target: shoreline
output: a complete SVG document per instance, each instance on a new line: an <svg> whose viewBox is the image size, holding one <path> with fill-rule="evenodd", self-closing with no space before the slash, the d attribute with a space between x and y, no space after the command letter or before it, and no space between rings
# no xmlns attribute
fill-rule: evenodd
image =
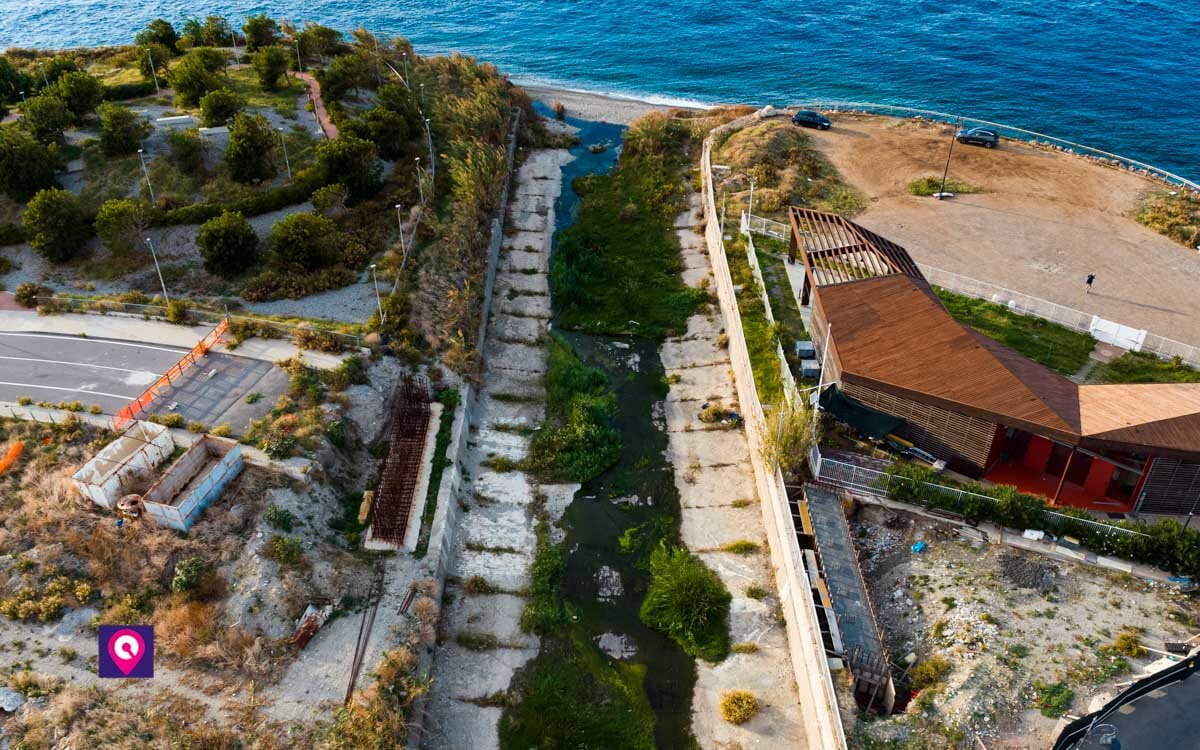
<svg viewBox="0 0 1200 750"><path fill-rule="evenodd" d="M528 92L531 98L550 107L557 101L565 105L567 116L586 120L625 125L650 112L677 109L703 110L709 105L681 100L656 102L651 100L572 89L513 79L513 83Z"/></svg>

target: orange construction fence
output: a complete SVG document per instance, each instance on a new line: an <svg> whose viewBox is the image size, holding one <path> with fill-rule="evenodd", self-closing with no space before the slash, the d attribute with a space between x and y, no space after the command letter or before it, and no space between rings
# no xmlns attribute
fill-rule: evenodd
<svg viewBox="0 0 1200 750"><path fill-rule="evenodd" d="M119 431L133 420L163 391L172 386L176 380L201 357L205 356L212 347L216 345L227 330L229 322L227 318L222 321L197 344L191 351L186 354L170 369L127 406L120 410L112 419L113 429Z"/></svg>
<svg viewBox="0 0 1200 750"><path fill-rule="evenodd" d="M0 474L5 473L19 458L22 454L24 445L22 441L14 441L9 447L4 456L0 460Z"/></svg>

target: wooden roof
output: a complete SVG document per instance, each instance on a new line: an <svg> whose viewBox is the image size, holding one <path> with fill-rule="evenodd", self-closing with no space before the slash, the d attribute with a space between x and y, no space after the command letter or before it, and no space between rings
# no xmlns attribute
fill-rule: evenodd
<svg viewBox="0 0 1200 750"><path fill-rule="evenodd" d="M926 283L904 275L892 275L820 288L817 296L831 330L843 378L935 403L948 409L1070 440L1078 435L1078 405L1074 383L976 332L953 319Z"/></svg>
<svg viewBox="0 0 1200 750"><path fill-rule="evenodd" d="M789 216L808 275L813 286L825 286L881 276L900 274L924 280L919 268L904 248L838 215L797 207L790 207Z"/></svg>
<svg viewBox="0 0 1200 750"><path fill-rule="evenodd" d="M1200 453L1200 384L1154 384L1086 385L1079 387L1081 433L1085 443L1145 446L1175 455Z"/></svg>

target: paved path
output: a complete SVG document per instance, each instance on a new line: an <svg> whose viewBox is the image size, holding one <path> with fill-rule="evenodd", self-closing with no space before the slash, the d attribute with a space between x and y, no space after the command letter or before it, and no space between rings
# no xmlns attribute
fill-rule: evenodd
<svg viewBox="0 0 1200 750"><path fill-rule="evenodd" d="M339 130L330 117L321 96L319 84L311 74L306 72L294 72L294 74L304 82L314 105L314 111L319 124L327 138L331 140L339 138Z"/></svg>
<svg viewBox="0 0 1200 750"><path fill-rule="evenodd" d="M774 617L778 594L772 577L761 508L757 496L746 434L740 429L713 429L698 418L705 403L718 404L739 411L728 351L716 343L724 328L720 308L716 305L689 318L686 335L669 339L659 349L667 377L679 379L670 385L664 408L668 438L668 459L672 462L681 506L681 532L684 543L718 574L731 593L730 643L753 643L757 652L731 655L717 665L698 660L693 703L693 731L702 748L808 748L785 630ZM684 261L683 280L690 286L712 285L712 270L703 239L692 230L700 205L697 194L692 209L679 216L675 223ZM732 689L751 690L760 701L760 714L738 727L719 719L720 695ZM723 544L745 539L764 545L757 554L739 555L718 551ZM771 593L758 600L745 593L752 584Z"/></svg>
<svg viewBox="0 0 1200 750"><path fill-rule="evenodd" d="M483 464L492 455L519 461L527 452L529 438L497 427L516 426L535 428L541 424L545 407L546 336L550 317L548 270L554 223L554 203L561 190L561 167L572 157L564 150L534 151L520 168L511 208L515 233L504 238L484 348L486 372L474 409L465 473L475 480L459 500L471 511L460 514L446 590L453 593L453 601L443 609L441 631L445 637L435 656L431 697L422 746L431 750L491 750L499 747L498 723L503 710L494 704L480 705L481 700L507 691L515 671L537 655L540 644L538 637L522 632L519 621L527 600L517 593L468 594L459 583L478 576L504 592L520 592L530 586L529 569L536 548L534 502L538 492L546 494L546 509L553 524L580 485L537 485L521 471L498 472ZM488 651L471 651L454 640L462 634L492 635L501 645ZM497 395L517 396L523 400L503 399Z"/></svg>

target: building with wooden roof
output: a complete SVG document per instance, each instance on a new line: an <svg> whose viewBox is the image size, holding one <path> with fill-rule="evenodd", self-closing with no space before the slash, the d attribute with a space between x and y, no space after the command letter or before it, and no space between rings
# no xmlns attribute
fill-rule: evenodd
<svg viewBox="0 0 1200 750"><path fill-rule="evenodd" d="M826 381L860 405L902 420L901 436L965 474L1045 495L1055 502L1114 512L1187 513L1200 505L1200 384L1079 385L952 318L905 249L839 216L793 206L789 213L793 231L791 261L801 260L806 274L800 302L811 307L815 344L822 350Z"/></svg>

